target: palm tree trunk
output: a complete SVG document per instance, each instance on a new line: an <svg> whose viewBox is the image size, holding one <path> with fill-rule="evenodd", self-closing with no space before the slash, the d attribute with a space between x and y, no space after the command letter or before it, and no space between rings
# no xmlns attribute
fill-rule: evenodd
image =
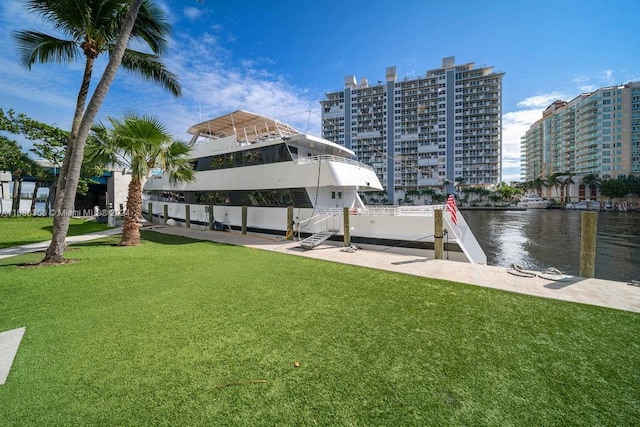
<svg viewBox="0 0 640 427"><path fill-rule="evenodd" d="M66 153L57 189L52 241L42 262L51 263L61 263L65 261L63 257L65 246L65 241L69 226L71 214L73 210L84 152L84 148L91 128L101 105L120 65L138 13L143 0L132 0L130 5L115 47L110 57L107 65L83 116L80 123L77 136L71 141Z"/></svg>
<svg viewBox="0 0 640 427"><path fill-rule="evenodd" d="M67 191L69 172L71 161L73 157L75 142L77 138L78 130L82 121L93 68L95 59L89 57L85 64L85 68L82 82L77 100L71 132L58 178L54 200L53 233L52 242L43 261L46 262L63 262L63 254L65 247L65 240L68 229L71 213L75 206L75 193L72 205L65 205L65 195Z"/></svg>
<svg viewBox="0 0 640 427"><path fill-rule="evenodd" d="M133 177L128 187L127 211L125 217L125 222L123 226L122 237L120 244L122 246L131 246L140 244L140 238L139 221L141 217L142 191L142 185L140 179L136 177Z"/></svg>

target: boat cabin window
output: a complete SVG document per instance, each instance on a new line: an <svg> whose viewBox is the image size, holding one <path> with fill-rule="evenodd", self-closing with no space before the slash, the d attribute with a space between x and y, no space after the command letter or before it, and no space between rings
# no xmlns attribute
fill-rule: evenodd
<svg viewBox="0 0 640 427"><path fill-rule="evenodd" d="M229 153L204 157L198 159L194 169L198 171L214 170L274 163L291 161L292 157L288 150L286 144L282 144L250 149Z"/></svg>
<svg viewBox="0 0 640 427"><path fill-rule="evenodd" d="M305 189L298 188L290 189L231 191L191 191L179 192L157 191L144 191L145 199L151 201L182 203L206 205L255 206L258 207L280 207L293 206L297 208L311 208L312 205Z"/></svg>

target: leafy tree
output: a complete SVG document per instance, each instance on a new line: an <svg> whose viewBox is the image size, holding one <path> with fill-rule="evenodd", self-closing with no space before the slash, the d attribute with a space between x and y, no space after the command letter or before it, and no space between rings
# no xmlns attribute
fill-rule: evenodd
<svg viewBox="0 0 640 427"><path fill-rule="evenodd" d="M20 207L20 196L24 177L32 174L36 167L35 163L28 156L15 141L11 140L0 134L0 170L10 171L13 179L13 188L11 214L18 215Z"/></svg>
<svg viewBox="0 0 640 427"><path fill-rule="evenodd" d="M631 192L629 184L626 178L619 177L615 178L606 179L602 180L600 184L600 191L602 195L615 199L616 198L623 198Z"/></svg>
<svg viewBox="0 0 640 427"><path fill-rule="evenodd" d="M163 11L150 0L97 0L86 2L74 0L25 0L26 10L39 15L68 38L62 39L41 32L25 30L13 34L20 48L22 63L29 69L35 62L72 62L84 56L85 66L76 105L70 137L58 180L55 207L58 215L54 216L53 237L43 262L64 262L63 256L66 236L78 186L85 146L93 122L120 65L148 79L160 84L176 96L181 92L176 76L166 70L159 58L166 46L165 36L170 32L170 26ZM109 61L85 110L95 59L104 54L109 56ZM130 40L145 43L154 54L148 54L126 48Z"/></svg>
<svg viewBox="0 0 640 427"><path fill-rule="evenodd" d="M511 202L516 194L517 194L521 191L517 188L509 185L505 183L501 183L497 191L501 196L502 200L506 201L507 202Z"/></svg>
<svg viewBox="0 0 640 427"><path fill-rule="evenodd" d="M640 195L640 177L629 175L627 178L627 182L629 186L630 193L634 193L635 194Z"/></svg>
<svg viewBox="0 0 640 427"><path fill-rule="evenodd" d="M94 136L87 146L87 157L90 162L105 166L111 165L125 167L131 170L132 178L128 188L128 197L122 237L120 244L124 246L140 244L139 220L141 216L142 192L142 183L153 168L159 167L167 173L171 182L188 182L194 179L192 166L187 156L191 148L183 142L174 140L161 123L156 118L149 116L139 116L132 114L125 114L122 119L108 118L111 128L100 122L93 127Z"/></svg>
<svg viewBox="0 0 640 427"><path fill-rule="evenodd" d="M34 164L31 175L37 178L32 199L32 213L35 212L35 200L37 192L40 187L49 187L49 194L45 205L46 215L48 215L56 192L57 174L64 156L69 136L69 132L58 128L32 119L21 113L17 114L12 110L5 111L0 108L0 131L4 131L22 136L27 139L33 141L33 148L29 150L36 158L48 160L53 167L53 173ZM77 194L83 195L87 194L89 184L96 183L92 178L99 175L102 171L83 164L77 190Z"/></svg>
<svg viewBox="0 0 640 427"><path fill-rule="evenodd" d="M36 165L31 172L31 175L36 177L36 181L35 181L32 195L30 211L32 215L36 215L36 208L37 194L40 188L44 186L48 183L53 182L54 177L52 173L46 168ZM48 206L45 206L45 215L49 216L48 215Z"/></svg>
<svg viewBox="0 0 640 427"><path fill-rule="evenodd" d="M64 154L65 147L69 137L69 132L32 119L21 113L17 114L12 110L5 111L0 108L0 130L21 135L27 139L33 141L33 148L29 150L38 158L48 160L54 167L54 171L59 170ZM49 187L49 196L46 205L46 212L47 216L50 207L52 198L55 194L55 186L56 182L55 175L41 168L37 168L33 174L37 179L34 190L34 196L32 200L32 212L34 212L35 197L39 188L43 186ZM85 183L82 188L87 188Z"/></svg>

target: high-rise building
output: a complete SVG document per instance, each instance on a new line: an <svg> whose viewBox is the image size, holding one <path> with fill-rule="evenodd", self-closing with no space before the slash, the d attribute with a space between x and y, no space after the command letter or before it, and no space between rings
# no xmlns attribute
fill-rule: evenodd
<svg viewBox="0 0 640 427"><path fill-rule="evenodd" d="M599 88L593 92L580 95L568 102L557 100L544 111L542 118L533 124L521 139L522 177L524 181L532 181L540 178L544 179L553 174L563 174L578 176L596 175L601 178L615 178L619 176L640 175L640 82L631 82L624 85Z"/></svg>
<svg viewBox="0 0 640 427"><path fill-rule="evenodd" d="M327 93L322 102L322 136L352 149L359 160L374 167L386 190L388 200L393 203L404 197L407 191L431 187L452 194L455 184L489 187L501 182L502 116L502 72L493 72L493 67L474 68L473 62L456 66L454 57L443 58L441 68L428 70L425 75L398 80L395 66L386 69L386 82L369 83L366 77L358 82L355 76L346 76L344 89Z"/></svg>

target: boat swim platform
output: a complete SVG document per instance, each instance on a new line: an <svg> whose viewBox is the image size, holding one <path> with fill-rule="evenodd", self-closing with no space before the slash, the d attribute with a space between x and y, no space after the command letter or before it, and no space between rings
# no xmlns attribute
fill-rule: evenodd
<svg viewBox="0 0 640 427"><path fill-rule="evenodd" d="M345 250L341 242L325 242L311 250L300 249L298 241L288 241L279 236L249 233L245 235L238 231L216 231L194 227L190 228L164 225L150 225L143 228L152 231L219 243L243 246L293 255L407 274L422 277L446 280L529 295L587 304L640 313L640 287L621 282L601 279L572 276L567 281L553 281L538 277L525 277L509 274L508 268L444 260L438 260L412 255L403 255L381 250L377 251L360 249L355 251ZM48 247L50 241L11 248L0 249L0 259L30 252L43 251ZM67 237L66 242L70 245L121 233L121 227L80 236Z"/></svg>
<svg viewBox="0 0 640 427"><path fill-rule="evenodd" d="M587 304L640 313L640 287L621 282L601 279L572 276L565 276L562 281L549 280L541 277L526 277L509 274L509 268L444 260L439 260L411 255L404 255L382 250L349 250L340 242L327 241L312 249L301 248L298 241L285 240L282 236L249 233L243 234L238 231L218 231L162 225L154 225L144 228L157 232L226 244L242 246L292 255L401 273L422 277L446 280L534 296Z"/></svg>

